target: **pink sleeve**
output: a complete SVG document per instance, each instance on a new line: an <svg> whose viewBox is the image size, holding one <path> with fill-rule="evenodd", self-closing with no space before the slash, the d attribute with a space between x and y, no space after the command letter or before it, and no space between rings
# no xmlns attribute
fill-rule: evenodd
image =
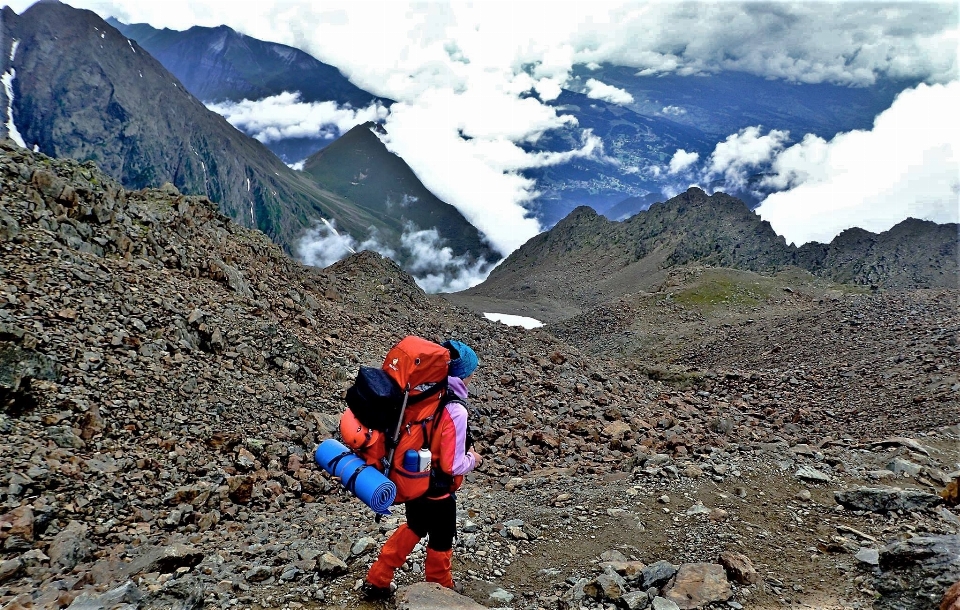
<svg viewBox="0 0 960 610"><path fill-rule="evenodd" d="M449 474L456 476L465 474L473 470L476 465L475 458L465 450L468 414L464 405L458 402L451 402L446 407L446 412L451 421L454 434L450 435L450 427L445 427L443 433L444 451L450 451L451 458ZM453 447L448 446L449 441L453 441ZM442 465L446 467L447 463Z"/></svg>

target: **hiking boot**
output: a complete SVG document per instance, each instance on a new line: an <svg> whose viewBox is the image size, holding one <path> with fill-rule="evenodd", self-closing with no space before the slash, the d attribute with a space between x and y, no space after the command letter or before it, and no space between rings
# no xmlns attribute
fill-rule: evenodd
<svg viewBox="0 0 960 610"><path fill-rule="evenodd" d="M397 589L397 585L392 581L388 587L379 587L365 581L360 589L360 596L366 600L370 601L387 599L393 595Z"/></svg>

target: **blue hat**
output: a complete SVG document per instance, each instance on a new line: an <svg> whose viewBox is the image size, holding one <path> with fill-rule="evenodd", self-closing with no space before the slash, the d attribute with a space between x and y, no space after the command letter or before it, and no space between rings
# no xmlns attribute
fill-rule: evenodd
<svg viewBox="0 0 960 610"><path fill-rule="evenodd" d="M450 340L442 344L451 351L450 375L462 379L469 377L475 370L479 363L478 356L469 346L462 342L454 340Z"/></svg>

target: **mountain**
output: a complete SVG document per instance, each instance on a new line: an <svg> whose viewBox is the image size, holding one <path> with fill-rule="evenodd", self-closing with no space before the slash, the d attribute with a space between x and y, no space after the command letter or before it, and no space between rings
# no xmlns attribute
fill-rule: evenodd
<svg viewBox="0 0 960 610"><path fill-rule="evenodd" d="M52 2L36 4L19 16L8 8L3 9L3 46L0 63L3 72L16 71L10 87L13 101L0 107L8 108L25 144L48 155L95 162L127 188L157 187L169 181L184 193L206 195L242 225L259 228L292 253L302 234L323 218L336 221L338 228L362 240L374 226L384 244L400 252L398 222L388 216L374 215L322 187L308 177L287 167L262 144L238 131L217 114L209 110L152 56L91 12ZM465 255L465 250L455 249L454 254Z"/></svg>
<svg viewBox="0 0 960 610"><path fill-rule="evenodd" d="M403 159L388 150L376 133L385 133L383 127L370 123L353 128L328 147L318 152L306 160L302 172L328 190L355 204L360 208L392 225L396 231L402 232L408 222L418 229L436 227L456 251L470 251L492 262L499 258L482 240L480 233L462 215L456 208L438 198L426 188Z"/></svg>
<svg viewBox="0 0 960 610"><path fill-rule="evenodd" d="M696 187L619 223L607 220L588 207L578 208L550 230L531 239L501 263L482 284L451 297L454 301L466 304L471 298L490 299L514 303L520 312L533 303L546 304L548 316L556 319L629 293L660 290L671 269L691 264L773 273L795 266L832 281L892 288L958 288L957 225L909 219L878 235L857 228L844 231L829 244L809 243L798 248L790 245L741 201L720 192L710 197Z"/></svg>
<svg viewBox="0 0 960 610"><path fill-rule="evenodd" d="M286 92L299 92L301 103L334 102L339 106L362 108L378 103L388 105L393 101L378 97L354 85L336 68L320 61L299 49L246 36L224 25L215 28L195 26L183 31L154 28L147 24L125 24L111 17L108 23L144 48L183 84L189 92L206 103L247 100L259 100ZM298 162L329 144L332 140L317 133L316 137L290 137L268 142L267 146L287 163Z"/></svg>
<svg viewBox="0 0 960 610"><path fill-rule="evenodd" d="M111 17L106 21L125 36L135 41L170 71L191 93L204 102L247 99L257 100L287 91L299 91L304 102L334 101L341 105L366 106L382 99L354 85L334 67L319 61L303 51L286 45L264 41L244 35L224 25L213 28L196 26L184 31L154 28L147 24L125 24Z"/></svg>

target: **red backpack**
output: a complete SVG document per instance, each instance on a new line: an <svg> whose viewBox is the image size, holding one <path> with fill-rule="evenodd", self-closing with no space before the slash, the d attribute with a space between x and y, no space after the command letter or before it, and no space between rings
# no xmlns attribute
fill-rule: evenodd
<svg viewBox="0 0 960 610"><path fill-rule="evenodd" d="M439 457L434 451L430 466L423 470L404 469L403 457L407 450L431 449L436 439L434 434L442 412L451 355L447 348L416 336L408 336L389 350L381 368L361 367L354 385L346 391L348 407L340 419L340 430L345 444L369 463L384 472L397 486L395 505L423 496L430 487L431 475Z"/></svg>

